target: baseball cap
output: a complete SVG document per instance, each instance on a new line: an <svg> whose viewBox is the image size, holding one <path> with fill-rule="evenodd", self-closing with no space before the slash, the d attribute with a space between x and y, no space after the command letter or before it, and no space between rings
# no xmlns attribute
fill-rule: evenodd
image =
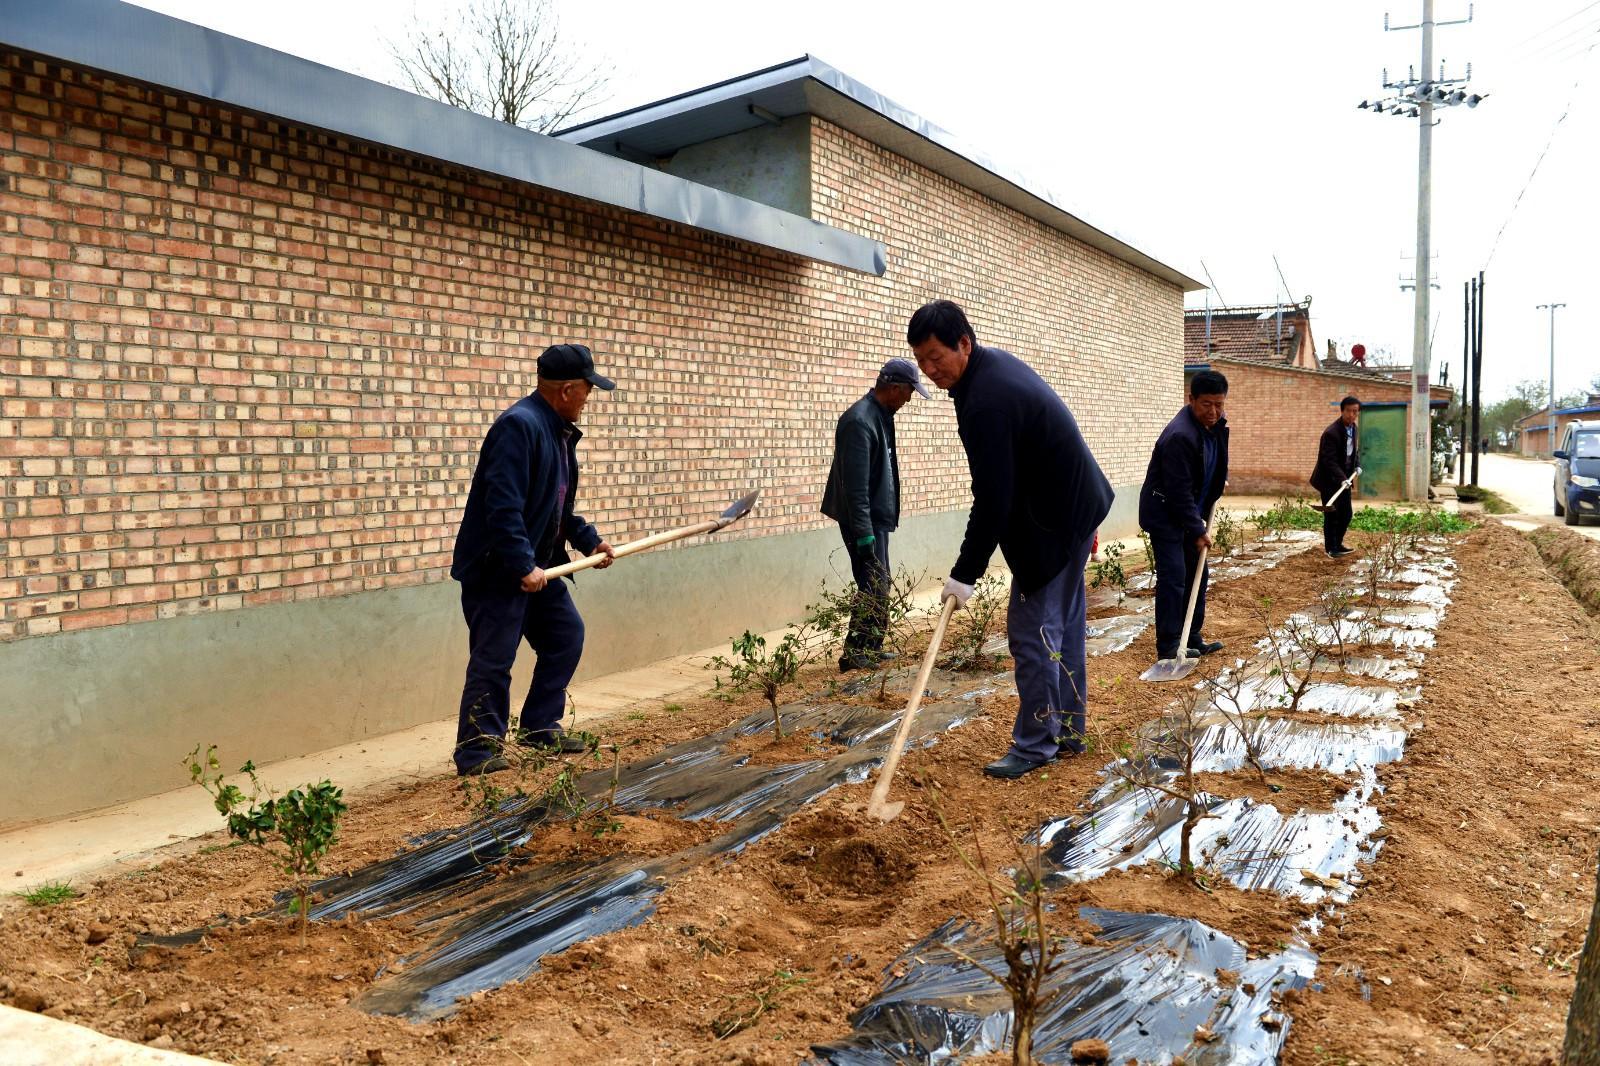
<svg viewBox="0 0 1600 1066"><path fill-rule="evenodd" d="M548 347L537 359L538 374L541 378L551 381L586 380L594 386L607 391L615 388L614 382L596 372L592 353L588 347L576 344L559 344Z"/></svg>
<svg viewBox="0 0 1600 1066"><path fill-rule="evenodd" d="M917 368L909 360L897 358L887 361L880 371L877 380L877 385L894 384L909 384L922 398L928 398L930 394L920 380Z"/></svg>

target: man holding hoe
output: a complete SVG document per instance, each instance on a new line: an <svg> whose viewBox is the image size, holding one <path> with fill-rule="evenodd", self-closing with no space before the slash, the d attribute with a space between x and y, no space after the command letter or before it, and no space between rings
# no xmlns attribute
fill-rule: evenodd
<svg viewBox="0 0 1600 1066"><path fill-rule="evenodd" d="M1353 485L1345 486L1345 482L1353 479L1360 466L1359 427L1360 401L1352 394L1341 399L1339 417L1322 432L1319 442L1317 463L1309 480L1322 496L1325 545L1326 554L1336 559L1352 554L1355 550L1345 546L1343 540L1353 518L1352 497L1354 493ZM1337 493L1338 498L1328 502Z"/></svg>
<svg viewBox="0 0 1600 1066"><path fill-rule="evenodd" d="M499 751L509 726L509 690L512 666L523 638L538 655L532 681L519 718L520 740L568 753L585 750L581 739L565 735L559 725L566 709L566 691L582 655L585 626L563 581L547 581L544 569L565 561L568 543L586 555L605 554L597 569L611 565L615 551L588 522L573 512L578 483L577 444L583 435L576 424L594 387L610 391L615 383L597 373L590 349L574 343L549 346L537 359L537 389L503 412L490 428L481 449L455 545L451 574L460 584L463 611L469 631L470 656L461 703L454 760L460 776L494 773L510 767Z"/></svg>
<svg viewBox="0 0 1600 1066"><path fill-rule="evenodd" d="M1202 636L1209 567L1200 566L1201 551L1210 549L1209 518L1222 493L1228 476L1228 426L1223 413L1229 384L1220 372L1206 370L1192 378L1186 404L1164 429L1155 444L1139 498L1139 525L1148 533L1156 567L1155 625L1157 662L1175 659L1181 644L1190 660L1222 649L1221 642L1206 642ZM1191 588L1195 599L1194 615L1187 632L1182 632Z"/></svg>
<svg viewBox="0 0 1600 1066"><path fill-rule="evenodd" d="M998 545L1013 573L1007 631L1020 700L1008 753L983 768L990 777L1018 778L1047 764L1061 753L1080 754L1085 748L1085 567L1095 531L1110 509L1114 491L1090 451L1065 403L1035 371L1007 351L981 346L961 307L942 299L919 308L910 320L906 338L922 371L954 400L959 432L971 473L972 504L963 542L942 595L964 607Z"/></svg>

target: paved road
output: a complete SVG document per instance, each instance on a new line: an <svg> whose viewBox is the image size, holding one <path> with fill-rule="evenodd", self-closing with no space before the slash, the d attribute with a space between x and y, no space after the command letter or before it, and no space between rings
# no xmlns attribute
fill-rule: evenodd
<svg viewBox="0 0 1600 1066"><path fill-rule="evenodd" d="M1494 453L1481 456L1480 481L1482 487L1495 491L1521 512L1526 521L1544 524L1561 524L1562 520L1554 516L1553 465L1548 461L1538 461ZM1591 522L1575 529L1591 539L1600 540L1600 526Z"/></svg>

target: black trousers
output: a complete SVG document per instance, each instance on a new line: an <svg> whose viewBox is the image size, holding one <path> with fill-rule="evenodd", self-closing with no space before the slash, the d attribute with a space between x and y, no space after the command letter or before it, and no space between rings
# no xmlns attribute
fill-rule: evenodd
<svg viewBox="0 0 1600 1066"><path fill-rule="evenodd" d="M550 581L540 592L529 594L510 582L462 583L461 592L463 612L468 627L470 653L461 703L454 760L459 770L466 772L496 753L509 727L511 671L518 649L525 639L537 655L531 686L522 706L518 728L538 740L548 740L557 729L566 709L567 689L582 656L585 627L563 579Z"/></svg>
<svg viewBox="0 0 1600 1066"><path fill-rule="evenodd" d="M1209 564L1199 576L1201 583L1196 602L1195 611L1188 633L1181 633L1190 588L1196 579L1199 551L1193 539L1186 536L1175 537L1151 535L1151 545L1155 558L1156 573L1155 622L1158 659L1175 658L1181 640L1186 648L1200 638L1204 622Z"/></svg>
<svg viewBox="0 0 1600 1066"><path fill-rule="evenodd" d="M882 649L887 622L886 611L891 582L889 556L889 531L876 529L874 543L859 547L841 525L841 535L848 553L857 590L844 646L844 656L876 652Z"/></svg>
<svg viewBox="0 0 1600 1066"><path fill-rule="evenodd" d="M1353 515L1353 509L1351 499L1352 488L1346 489L1324 514L1325 549L1330 552L1344 547L1343 539L1350 525Z"/></svg>

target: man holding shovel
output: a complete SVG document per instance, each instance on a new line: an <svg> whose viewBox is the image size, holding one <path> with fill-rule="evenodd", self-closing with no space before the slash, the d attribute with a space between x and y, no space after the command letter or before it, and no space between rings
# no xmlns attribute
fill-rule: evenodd
<svg viewBox="0 0 1600 1066"><path fill-rule="evenodd" d="M1155 445L1139 498L1139 523L1149 535L1156 571L1155 621L1157 662L1176 659L1181 643L1187 660L1218 651L1224 645L1202 638L1209 567L1200 566L1201 553L1212 545L1207 521L1227 481L1229 429L1223 413L1228 389L1226 378L1219 372L1207 370L1193 376L1185 406L1162 431ZM1194 594L1194 613L1186 633L1183 629L1191 590Z"/></svg>
<svg viewBox="0 0 1600 1066"><path fill-rule="evenodd" d="M1353 517L1352 501L1353 486L1344 483L1352 480L1360 465L1358 422L1361 402L1352 394L1341 399L1339 417L1322 432L1319 443L1317 463L1309 480L1322 496L1325 546L1328 556L1336 559L1352 554L1354 550L1345 546L1343 540ZM1331 504L1326 501L1336 495Z"/></svg>
<svg viewBox="0 0 1600 1066"><path fill-rule="evenodd" d="M873 388L838 418L832 462L820 510L838 524L858 588L839 665L841 672L870 667L894 654L882 652L892 580L889 556L889 534L898 527L900 482L895 443L894 416L914 392L926 399L929 395L913 364L904 359L890 359L880 370Z"/></svg>
<svg viewBox="0 0 1600 1066"><path fill-rule="evenodd" d="M533 678L519 718L520 740L566 752L583 751L583 742L562 732L559 723L565 711L567 687L582 656L584 624L562 580L548 580L544 569L565 561L568 543L585 554L604 553L598 569L610 565L615 553L590 523L573 512L578 482L576 447L582 435L576 424L593 388L611 391L615 383L597 373L589 348L572 343L548 347L538 358L537 390L504 411L490 428L481 449L455 545L451 574L461 585L462 608L469 631L470 656L461 704L454 760L460 776L494 773L510 766L499 752L509 725L509 690L512 668L520 642L525 638L538 656Z"/></svg>
<svg viewBox="0 0 1600 1066"><path fill-rule="evenodd" d="M1085 567L1095 531L1110 510L1114 493L1063 401L1038 374L1010 352L979 345L962 308L944 299L921 307L910 320L906 338L924 374L953 397L960 436L968 458L973 499L963 542L942 596L964 607L998 545L1013 574L1007 630L1020 700L1009 751L983 769L990 777L1017 778L1051 762L1061 752L1082 753L1085 739Z"/></svg>

